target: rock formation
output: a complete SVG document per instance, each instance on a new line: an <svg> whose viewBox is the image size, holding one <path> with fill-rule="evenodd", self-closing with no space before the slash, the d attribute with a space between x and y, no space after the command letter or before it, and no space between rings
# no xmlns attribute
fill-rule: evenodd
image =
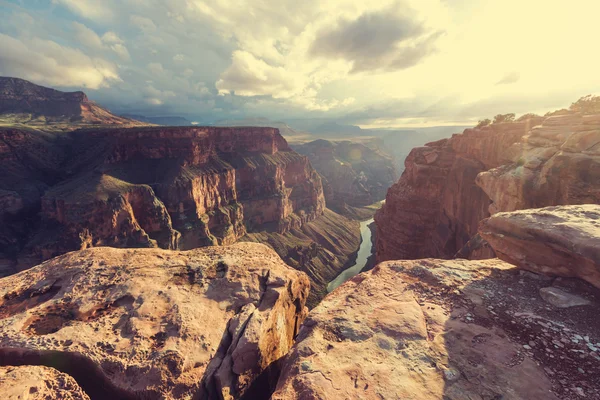
<svg viewBox="0 0 600 400"><path fill-rule="evenodd" d="M531 209L507 213L498 213L483 221L480 226L480 234L494 249L498 257L510 263L531 271L553 276L576 277L587 281L600 289L600 205L587 204L585 205L550 207L541 209Z"/></svg>
<svg viewBox="0 0 600 400"><path fill-rule="evenodd" d="M63 92L53 89L40 86L19 78L0 77L0 122L5 123L14 122L41 125L66 124L73 125L121 125L138 126L146 124L130 119L117 116L88 99L85 93L80 91L74 92Z"/></svg>
<svg viewBox="0 0 600 400"><path fill-rule="evenodd" d="M0 367L0 393L2 393L2 398L6 400L90 400L89 396L81 389L73 378L52 368L41 366L20 366L16 367Z"/></svg>
<svg viewBox="0 0 600 400"><path fill-rule="evenodd" d="M405 162L406 169L401 178L388 192L385 204L376 216L377 228L377 257L379 261L394 259L415 259L428 257L451 258L462 249L461 256L469 258L488 258L494 255L476 235L479 222L494 212L558 205L600 203L600 115L584 115L571 112L562 116L536 117L520 122L495 124L479 128L467 129L461 134L413 150Z"/></svg>
<svg viewBox="0 0 600 400"><path fill-rule="evenodd" d="M55 368L72 377L91 398L150 399L212 398L235 399L253 391L258 378L286 354L307 311L304 305L310 287L306 275L290 268L268 247L260 244L241 243L226 247L211 247L185 252L150 249L128 249L98 248L75 252L55 258L27 271L0 280L0 363L5 366L40 365Z"/></svg>
<svg viewBox="0 0 600 400"><path fill-rule="evenodd" d="M371 271L357 276L329 294L317 308L313 309L301 328L296 342L286 359L273 399L282 400L313 398L334 399L362 398L367 399L409 398L417 400L463 399L567 400L600 398L600 389L596 378L600 370L600 324L593 316L600 303L600 290L578 279L551 278L524 271L498 259L477 261L424 259L383 262ZM538 248L531 246L528 254L533 258ZM596 244L600 241L596 230Z"/></svg>
<svg viewBox="0 0 600 400"><path fill-rule="evenodd" d="M357 221L344 217L326 208L323 215L315 220L283 234L275 232L262 232L250 233L240 240L267 244L273 248L286 263L294 268L307 273L311 282L311 289L307 302L309 309L314 307L327 295L327 285L344 269L354 260L361 242L360 225Z"/></svg>
<svg viewBox="0 0 600 400"><path fill-rule="evenodd" d="M139 128L77 131L61 138L61 142L44 140L39 133L14 130L2 132L8 156L2 162L13 166L2 182L4 213L14 214L24 199L41 209L41 227L30 234L24 248L41 260L70 251L94 246L179 248L185 249L214 244L231 244L250 231L265 229L282 233L299 227L323 214L325 206L320 179L306 157L294 153L274 128ZM20 170L36 172L34 177L27 177L24 189L13 185L21 175ZM39 165L24 165L38 156L52 159ZM46 147L32 148L29 143L43 142ZM45 152L46 148L59 149L57 153Z"/></svg>
<svg viewBox="0 0 600 400"><path fill-rule="evenodd" d="M323 179L324 191L328 207L337 212L346 213L352 210L345 210L350 207L363 207L384 199L387 189L396 181L397 177L393 159L379 150L375 150L359 143L348 141L335 142L324 140L316 140L309 143L294 146L294 150L309 157L311 163Z"/></svg>

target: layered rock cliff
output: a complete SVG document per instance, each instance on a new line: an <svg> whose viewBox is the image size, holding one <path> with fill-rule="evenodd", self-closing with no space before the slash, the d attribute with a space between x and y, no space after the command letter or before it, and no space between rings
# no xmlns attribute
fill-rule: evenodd
<svg viewBox="0 0 600 400"><path fill-rule="evenodd" d="M0 123L22 123L42 125L64 123L68 124L117 125L128 125L133 126L146 124L131 119L117 116L88 99L85 93L80 91L72 92L64 92L41 86L19 78L0 77Z"/></svg>
<svg viewBox="0 0 600 400"><path fill-rule="evenodd" d="M268 396L269 381L265 374L276 376L277 362L287 353L307 312L304 305L310 287L306 275L285 265L272 249L260 244L243 243L227 247L211 247L185 252L150 249L126 249L100 248L74 252L54 259L27 271L0 280L0 365L5 366L42 366L54 368L70 376L68 391L77 390L72 377L91 399L238 399L264 388ZM23 382L23 372L19 372L21 389L32 383Z"/></svg>
<svg viewBox="0 0 600 400"><path fill-rule="evenodd" d="M6 146L7 156L3 163L14 164L15 174L9 173L3 181L5 213L14 213L22 197L41 208L41 227L30 234L24 250L43 260L71 250L107 245L115 247L159 247L169 249L187 249L207 245L232 244L248 232L265 230L282 233L298 228L323 214L325 205L320 178L305 157L293 152L274 128L139 128L77 131L47 144L47 148L59 148L63 152L39 167L28 165L27 157L37 156L52 157L52 153L45 154L45 148L34 149L27 145L36 140L41 141L38 133L12 130L2 133L5 143L9 139L17 144ZM32 170L39 175L39 182L28 179L23 189L13 186L20 170ZM28 196L19 194L30 191L32 185L39 186L38 193ZM53 165L47 177L40 172L47 164Z"/></svg>
<svg viewBox="0 0 600 400"><path fill-rule="evenodd" d="M295 145L293 149L308 157L314 167L323 179L324 191L328 207L340 213L352 215L352 207L364 207L384 199L386 191L397 179L393 158L379 150L375 150L360 143L345 141L334 142L325 140L317 140L303 145Z"/></svg>
<svg viewBox="0 0 600 400"><path fill-rule="evenodd" d="M435 142L413 150L405 162L406 169L399 181L388 192L385 204L376 216L377 228L376 252L378 261L394 259L415 259L429 257L451 258L462 249L465 257L488 258L494 255L476 235L479 221L498 211L512 211L517 209L567 204L600 203L600 155L598 151L600 140L600 116L571 113L561 116L536 117L520 122L495 124L467 130L448 139Z"/></svg>
<svg viewBox="0 0 600 400"><path fill-rule="evenodd" d="M282 400L313 398L326 399L385 399L408 398L418 400L506 399L525 400L571 400L600 398L597 376L600 371L600 325L594 316L600 304L600 289L578 279L554 278L523 270L498 259L478 261L424 259L383 262L371 271L358 275L332 292L307 317L285 362L273 399ZM579 262L599 250L600 232L595 226L599 205L543 209L495 215L482 228L482 235L490 229L499 239L490 242L501 256L510 254L526 269L561 276L579 276L587 268ZM501 221L522 226L516 231L501 229ZM541 229L557 219L558 224L546 232ZM600 267L597 259L591 259L597 272Z"/></svg>

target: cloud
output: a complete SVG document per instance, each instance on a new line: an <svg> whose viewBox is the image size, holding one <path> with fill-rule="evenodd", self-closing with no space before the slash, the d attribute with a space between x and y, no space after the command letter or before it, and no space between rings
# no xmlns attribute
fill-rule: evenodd
<svg viewBox="0 0 600 400"><path fill-rule="evenodd" d="M4 34L0 34L0 75L9 76L17 76L41 84L64 87L80 87L95 89L108 86L113 82L120 81L116 66L110 62L100 58L92 58L77 49L60 45L53 41L34 38L20 40Z"/></svg>
<svg viewBox="0 0 600 400"><path fill-rule="evenodd" d="M126 61L131 61L131 57L128 50L123 44L117 43L110 46L110 47L121 59L123 61L128 62Z"/></svg>
<svg viewBox="0 0 600 400"><path fill-rule="evenodd" d="M104 43L111 44L123 44L124 42L115 32L109 31L102 36L102 40Z"/></svg>
<svg viewBox="0 0 600 400"><path fill-rule="evenodd" d="M161 63L157 63L155 62L153 63L149 63L147 67L150 72L154 75L159 75L163 74L164 70L164 69Z"/></svg>
<svg viewBox="0 0 600 400"><path fill-rule="evenodd" d="M52 3L61 5L67 8L74 13L87 19L94 20L110 20L113 16L112 9L102 1L92 0L52 0Z"/></svg>
<svg viewBox="0 0 600 400"><path fill-rule="evenodd" d="M77 22L73 22L73 26L75 31L75 37L86 47L98 50L102 48L103 44L102 40L95 32L84 25Z"/></svg>
<svg viewBox="0 0 600 400"><path fill-rule="evenodd" d="M232 58L232 63L230 67L221 74L220 78L216 83L219 94L230 94L234 93L239 96L259 96L270 95L276 98L286 98L298 93L302 88L301 84L297 81L297 77L288 72L285 68L272 66L248 52L242 51L234 51Z"/></svg>
<svg viewBox="0 0 600 400"><path fill-rule="evenodd" d="M355 20L344 19L338 22L337 26L320 31L309 49L310 55L331 59L343 59L353 63L352 72L405 69L417 64L436 50L436 42L443 32L439 31L433 31L409 9L399 4L392 8L384 9L374 12L365 12Z"/></svg>
<svg viewBox="0 0 600 400"><path fill-rule="evenodd" d="M497 85L510 84L517 83L520 79L520 73L516 71L514 71L507 74L495 84Z"/></svg>
<svg viewBox="0 0 600 400"><path fill-rule="evenodd" d="M136 15L132 15L130 18L130 22L144 33L150 33L156 31L157 27L154 22L150 19L142 16Z"/></svg>

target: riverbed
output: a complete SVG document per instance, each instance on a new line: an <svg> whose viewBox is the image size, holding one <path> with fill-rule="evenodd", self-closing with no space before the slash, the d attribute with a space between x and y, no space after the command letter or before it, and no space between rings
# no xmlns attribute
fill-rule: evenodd
<svg viewBox="0 0 600 400"><path fill-rule="evenodd" d="M355 263L351 266L343 271L332 281L328 284L327 289L328 293L332 291L349 279L360 273L365 266L369 257L372 253L371 231L368 226L375 220L371 219L360 223L361 242Z"/></svg>

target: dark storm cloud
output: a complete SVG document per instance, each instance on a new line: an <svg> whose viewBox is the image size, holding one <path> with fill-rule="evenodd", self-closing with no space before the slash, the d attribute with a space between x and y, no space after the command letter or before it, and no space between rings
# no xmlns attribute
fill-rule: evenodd
<svg viewBox="0 0 600 400"><path fill-rule="evenodd" d="M321 31L309 49L309 53L314 56L335 59L343 59L353 62L353 72L358 72L382 70L399 70L412 67L436 50L435 44L443 32L439 31L430 32L423 22L417 19L408 9L400 13L393 9L385 9L377 12L365 13L355 20L342 20L332 29Z"/></svg>

